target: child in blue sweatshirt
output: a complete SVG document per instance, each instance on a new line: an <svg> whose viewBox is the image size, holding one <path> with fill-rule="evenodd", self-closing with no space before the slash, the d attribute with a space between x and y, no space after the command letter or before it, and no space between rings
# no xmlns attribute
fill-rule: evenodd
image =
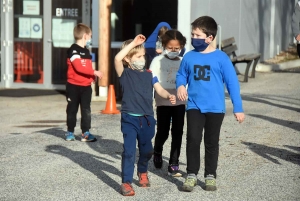
<svg viewBox="0 0 300 201"><path fill-rule="evenodd" d="M201 16L192 23L192 45L195 49L189 52L184 56L176 76L176 81L177 95L180 100L187 100L187 142L186 146L187 162L187 178L183 185L183 191L192 191L197 182L197 176L200 166L200 146L204 129L205 161L205 168L204 172L205 182L205 190L210 191L216 190L216 174L219 151L219 141L220 131L225 112L225 97L224 84L225 84L233 104L233 112L236 118L240 123L244 121L244 116L240 92L239 83L232 63L227 55L223 52L209 45L214 39L217 33L217 24L214 19L208 16ZM188 89L186 91L186 85L188 85Z"/></svg>

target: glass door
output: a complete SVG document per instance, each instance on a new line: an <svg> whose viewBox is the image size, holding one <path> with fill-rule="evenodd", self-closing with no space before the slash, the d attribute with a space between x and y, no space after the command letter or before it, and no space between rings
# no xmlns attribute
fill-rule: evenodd
<svg viewBox="0 0 300 201"><path fill-rule="evenodd" d="M3 86L2 77L3 76L2 73L3 72L2 67L3 66L2 63L3 59L2 58L2 42L3 44L2 40L3 38L2 34L3 26L2 28L3 22L2 24L3 16L3 1L0 5L0 31L1 29L0 36L0 43L1 41L0 48L0 88L4 87Z"/></svg>
<svg viewBox="0 0 300 201"><path fill-rule="evenodd" d="M19 83L44 84L44 73L43 50L43 0L15 0L13 8L14 12L13 22L14 24L14 29L13 34L14 38L13 47L13 83Z"/></svg>
<svg viewBox="0 0 300 201"><path fill-rule="evenodd" d="M4 53L8 52L9 59L4 59L12 62L7 65L5 62L5 71L7 71L5 75L9 80L4 82L6 87L19 88L65 89L67 67L66 62L67 57L66 53L68 48L74 43L73 30L74 26L78 23L84 23L90 26L90 16L91 11L90 0L14 0L11 6L11 14L9 22L4 22L10 30L5 31L5 34L13 38L4 42L6 45ZM1 51L1 63L3 64L2 60L3 56L3 51ZM1 75L0 84L4 77ZM3 75L3 67L1 67L1 73ZM8 0L2 2L8 2ZM10 49L8 48L10 43Z"/></svg>
<svg viewBox="0 0 300 201"><path fill-rule="evenodd" d="M73 30L76 24L82 21L82 0L52 0L52 10L51 17L52 31L51 29L52 37L52 46L51 50L52 56L52 77L51 82L54 84L66 84L66 77L67 67L66 63L67 55L67 49L74 43Z"/></svg>

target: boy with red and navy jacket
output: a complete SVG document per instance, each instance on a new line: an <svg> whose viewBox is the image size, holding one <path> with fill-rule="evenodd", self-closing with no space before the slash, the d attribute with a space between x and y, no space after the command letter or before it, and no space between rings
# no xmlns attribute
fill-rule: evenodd
<svg viewBox="0 0 300 201"><path fill-rule="evenodd" d="M76 117L78 110L80 104L81 116L81 131L82 129L81 141L88 142L96 141L96 138L88 131L91 127L91 109L90 107L92 91L91 84L97 76L100 80L104 74L99 71L93 70L92 66L92 62L90 53L86 46L91 43L91 39L92 33L91 29L87 26L79 22L74 28L73 32L76 43L71 45L67 52L67 62L68 68L67 73L66 96L67 102L68 102L66 111L67 115L67 124L68 130L66 134L66 141L75 141L74 133L74 129L77 121Z"/></svg>

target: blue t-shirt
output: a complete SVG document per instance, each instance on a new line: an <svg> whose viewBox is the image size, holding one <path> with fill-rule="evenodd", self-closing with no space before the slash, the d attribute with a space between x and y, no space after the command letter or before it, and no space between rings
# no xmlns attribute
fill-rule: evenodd
<svg viewBox="0 0 300 201"><path fill-rule="evenodd" d="M202 113L206 113L210 112L215 113L225 113L225 95L224 82L230 96L233 106L233 113L243 112L242 102L240 94L240 89L238 79L234 68L228 56L223 52L217 49L215 51L208 53L201 53L195 50L193 50L185 54L182 61L176 76L176 88L182 85L189 85L187 90L188 94L187 110L192 109L199 109Z"/></svg>
<svg viewBox="0 0 300 201"><path fill-rule="evenodd" d="M123 94L122 101L122 107L121 111L126 113L133 114L147 115L154 116L153 107L153 84L152 75L151 71L147 70L143 71L132 70L131 68L125 68L120 78L120 82Z"/></svg>

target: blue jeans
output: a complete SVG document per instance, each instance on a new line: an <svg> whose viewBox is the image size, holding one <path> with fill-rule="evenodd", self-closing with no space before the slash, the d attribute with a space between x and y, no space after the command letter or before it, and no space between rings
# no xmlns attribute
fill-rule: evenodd
<svg viewBox="0 0 300 201"><path fill-rule="evenodd" d="M123 143L122 164L122 184L127 182L132 183L133 178L135 158L136 152L136 141L138 142L139 154L139 158L137 166L137 171L141 173L147 172L148 166L148 162L151 158L153 154L153 148L151 140L154 136L155 132L155 126L156 122L153 116L133 116L126 113L121 113L121 130L123 134L123 138L124 144Z"/></svg>

